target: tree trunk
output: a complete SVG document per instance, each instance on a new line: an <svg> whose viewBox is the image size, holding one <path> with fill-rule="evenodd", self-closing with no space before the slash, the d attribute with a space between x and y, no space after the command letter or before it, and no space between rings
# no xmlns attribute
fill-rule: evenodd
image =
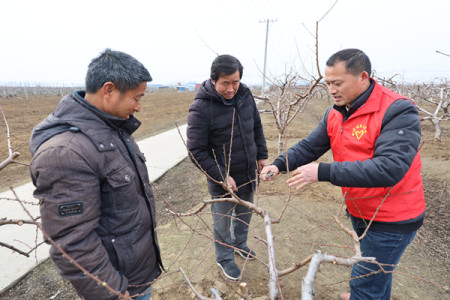
<svg viewBox="0 0 450 300"><path fill-rule="evenodd" d="M437 141L441 141L441 130L440 126L439 119L435 117L430 118L430 120L432 123L434 127L435 131L435 135L434 139Z"/></svg>
<svg viewBox="0 0 450 300"><path fill-rule="evenodd" d="M284 128L283 132L279 132L278 139L278 152L279 156L282 152L284 152L285 147L286 135L285 129Z"/></svg>

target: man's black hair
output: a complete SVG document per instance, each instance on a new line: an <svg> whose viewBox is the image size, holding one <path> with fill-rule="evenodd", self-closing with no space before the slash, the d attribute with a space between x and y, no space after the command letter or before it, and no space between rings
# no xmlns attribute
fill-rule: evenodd
<svg viewBox="0 0 450 300"><path fill-rule="evenodd" d="M347 72L355 76L359 75L361 72L366 71L371 77L371 63L369 57L362 51L358 49L354 49L350 48L351 49L346 49L339 51L334 54L327 60L326 65L330 67L334 66L337 62L345 62Z"/></svg>
<svg viewBox="0 0 450 300"><path fill-rule="evenodd" d="M218 80L220 76L225 76L233 74L238 70L240 74L240 78L242 78L243 72L243 67L238 59L230 55L218 55L213 62L211 68L210 78L214 81Z"/></svg>
<svg viewBox="0 0 450 300"><path fill-rule="evenodd" d="M148 82L153 80L148 70L140 62L130 55L123 52L107 49L97 57L93 59L89 65L85 81L87 93L95 93L107 82L112 82L118 90L122 93L135 89L143 82Z"/></svg>

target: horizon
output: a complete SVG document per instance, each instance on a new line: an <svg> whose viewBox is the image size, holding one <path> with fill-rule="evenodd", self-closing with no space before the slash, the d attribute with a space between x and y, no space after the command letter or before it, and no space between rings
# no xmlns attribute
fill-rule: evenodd
<svg viewBox="0 0 450 300"><path fill-rule="evenodd" d="M125 3L113 0L86 1L81 0L68 12L66 8L53 0L1 1L0 10L6 12L0 19L0 38L5 44L0 50L0 82L11 85L82 86L89 62L106 48L127 52L147 67L154 79L154 83L167 84L192 81L202 82L209 77L211 63L218 54L229 54L238 58L244 67L242 82L251 85L262 84L264 67L267 58L266 79L278 78L287 72L298 72L306 77L318 75L317 64L323 72L326 59L336 52L345 48L357 48L363 50L369 57L379 77L389 78L398 73L396 80L400 82L430 82L438 78L450 78L450 58L444 54L450 54L450 40L444 37L449 34L450 20L447 15L450 10L450 2L442 0L425 2L421 0L380 0L375 3L356 0L323 0L319 1L301 0L229 0L226 5L219 1L199 0L194 2L178 0L170 1L149 1L130 0ZM316 63L316 24L318 24L318 63ZM82 16L82 20L73 22L68 21L70 16ZM98 16L99 11L104 12L107 19ZM267 36L267 56L265 50Z"/></svg>

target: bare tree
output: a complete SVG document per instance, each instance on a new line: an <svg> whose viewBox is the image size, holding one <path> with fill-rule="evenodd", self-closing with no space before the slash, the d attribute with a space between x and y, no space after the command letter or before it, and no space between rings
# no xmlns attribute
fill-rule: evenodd
<svg viewBox="0 0 450 300"><path fill-rule="evenodd" d="M8 151L8 157L1 162L0 163L0 170L5 168L12 163L15 163L15 159L21 154L13 150L11 143L11 135L8 122L5 114L1 105L0 106L0 110L2 114L6 130L7 139L6 139ZM15 226L32 225L39 225L39 221L40 217L33 219L28 220L20 219L8 219L5 213L5 217L0 217L0 226L4 226L11 225ZM28 246L29 250L28 251L22 250L14 246L9 244L4 241L0 241L0 247L4 247L9 249L19 254L24 256L29 257L31 253L37 249L43 242L38 243L36 238L34 246ZM0 200L7 201L20 201L16 199L5 198L0 198ZM25 204L34 205L38 205L38 203L30 202ZM26 202L21 201L21 204Z"/></svg>
<svg viewBox="0 0 450 300"><path fill-rule="evenodd" d="M383 85L400 94L407 96L414 101L419 111L422 116L421 120L429 120L433 125L435 132L434 138L437 142L441 140L441 122L450 120L449 108L450 104L448 97L450 92L449 81L446 79L440 79L441 82L432 82L417 84L398 84L394 77L400 76L396 74L388 79L374 75L374 78Z"/></svg>
<svg viewBox="0 0 450 300"><path fill-rule="evenodd" d="M284 151L286 140L286 132L287 128L294 119L299 113L303 112L310 100L319 93L326 91L325 87L321 82L323 77L320 71L319 56L319 39L318 32L319 24L328 14L340 0L336 0L319 20L315 23L315 34L311 34L315 41L315 70L309 73L303 65L303 73L307 74L304 76L299 73L292 70L280 78L268 79L272 84L271 89L266 97L262 97L254 95L258 102L262 101L269 104L271 113L273 114L274 120L279 133L278 142L278 154Z"/></svg>
<svg viewBox="0 0 450 300"><path fill-rule="evenodd" d="M284 151L286 139L286 132L287 128L299 112L303 112L310 100L319 92L323 91L324 87L320 83L323 77L320 71L319 59L318 30L319 21L316 22L315 45L315 63L317 75L308 74L308 76L302 76L297 72L291 71L282 76L281 79L271 79L272 86L266 97L262 97L254 95L255 98L269 104L270 111L273 115L274 120L279 133L278 138L278 154Z"/></svg>
<svg viewBox="0 0 450 300"><path fill-rule="evenodd" d="M415 97L421 99L430 104L431 104L428 109L423 105L417 107L421 113L425 115L421 120L429 120L432 124L435 130L435 134L434 139L440 142L441 138L441 128L440 124L442 121L446 121L450 120L449 107L450 104L448 99L450 88L446 87L447 88L442 87L438 88L428 88L429 94L432 94L427 97L420 93L416 93ZM437 91L440 94L437 97ZM434 105L434 111L432 110Z"/></svg>
<svg viewBox="0 0 450 300"><path fill-rule="evenodd" d="M30 95L35 96L45 96L50 95L63 96L67 94L73 93L74 91L84 89L81 87L67 87L59 86L37 85L33 86L28 83L20 83L20 84L4 86L0 86L0 98L24 98L28 100Z"/></svg>

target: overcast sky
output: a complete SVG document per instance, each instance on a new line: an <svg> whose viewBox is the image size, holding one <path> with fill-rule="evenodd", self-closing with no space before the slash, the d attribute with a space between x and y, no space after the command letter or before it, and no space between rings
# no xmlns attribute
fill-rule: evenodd
<svg viewBox="0 0 450 300"><path fill-rule="evenodd" d="M314 65L314 40L315 24L334 4L336 0L166 0L128 1L102 0L55 1L49 0L9 0L0 2L0 84L8 83L65 85L84 84L84 77L90 60L106 48L127 52L142 62L149 70L155 83L167 84L192 81L201 82L209 77L210 66L217 53L235 55L244 65L243 83L260 84L262 80L266 26L265 20L270 20L267 65L267 73L271 76L277 76L292 68L300 71L303 64L310 71ZM450 54L450 0L379 0L375 1L355 0L340 0L319 24L319 60L322 72L329 56L340 49L349 48L359 48L368 54L377 73L382 76L401 75L403 80L412 82L432 80L437 77L450 78L450 57L436 53L436 50Z"/></svg>

